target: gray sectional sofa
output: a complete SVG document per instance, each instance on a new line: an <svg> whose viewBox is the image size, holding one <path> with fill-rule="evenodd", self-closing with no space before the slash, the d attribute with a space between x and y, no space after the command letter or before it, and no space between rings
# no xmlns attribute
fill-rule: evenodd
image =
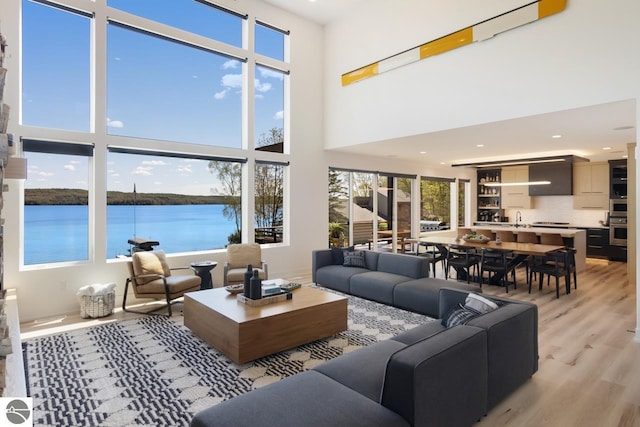
<svg viewBox="0 0 640 427"><path fill-rule="evenodd" d="M461 325L447 327L440 321L428 322L392 338L335 358L307 371L226 401L198 413L191 422L192 427L217 426L251 427L284 426L368 426L470 426L536 372L538 365L537 322L537 307L532 304L491 297L500 306L491 312L477 316ZM468 292L456 289L442 288L439 292L439 318L446 318L467 299Z"/></svg>
<svg viewBox="0 0 640 427"><path fill-rule="evenodd" d="M425 258L412 255L364 251L365 267L344 266L343 248L316 250L312 251L312 281L318 285L382 303L437 318L439 312L438 299L439 291L443 286L468 291L482 292L478 286L454 281L428 277L429 273L429 264Z"/></svg>

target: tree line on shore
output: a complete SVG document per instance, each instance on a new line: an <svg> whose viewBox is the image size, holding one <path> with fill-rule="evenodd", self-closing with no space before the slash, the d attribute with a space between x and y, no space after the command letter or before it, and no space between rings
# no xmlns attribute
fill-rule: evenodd
<svg viewBox="0 0 640 427"><path fill-rule="evenodd" d="M196 196L166 193L136 193L134 199L134 194L130 192L107 191L107 205L181 205L224 204L228 203L229 196ZM88 191L79 189L25 189L25 205L88 205Z"/></svg>

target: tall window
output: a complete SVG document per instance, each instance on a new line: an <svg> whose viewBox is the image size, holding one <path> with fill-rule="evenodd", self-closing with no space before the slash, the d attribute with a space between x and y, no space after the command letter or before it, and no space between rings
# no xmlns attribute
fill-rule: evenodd
<svg viewBox="0 0 640 427"><path fill-rule="evenodd" d="M90 128L90 42L91 20L80 12L73 13L25 0L22 3L22 124L34 126L88 132Z"/></svg>
<svg viewBox="0 0 640 427"><path fill-rule="evenodd" d="M284 182L286 165L259 161L255 165L255 181L254 185L255 191L255 239L257 243L282 243L284 227Z"/></svg>
<svg viewBox="0 0 640 427"><path fill-rule="evenodd" d="M108 28L108 65L107 82L108 110L107 125L109 134L228 147L240 148L242 143L242 100L243 82L241 61L176 42L170 41L112 23Z"/></svg>
<svg viewBox="0 0 640 427"><path fill-rule="evenodd" d="M434 226L438 226L439 229L447 229L451 227L451 184L454 180L450 179L429 177L423 177L421 180L421 224L423 228L430 229Z"/></svg>
<svg viewBox="0 0 640 427"><path fill-rule="evenodd" d="M275 59L282 61L285 61L285 41L289 34L289 32L258 21L255 27L255 47L256 53Z"/></svg>
<svg viewBox="0 0 640 427"><path fill-rule="evenodd" d="M263 66L256 66L255 89L255 125L256 149L263 151L267 151L280 153L284 153L284 142L285 138L284 131L284 85L286 73Z"/></svg>
<svg viewBox="0 0 640 427"><path fill-rule="evenodd" d="M350 173L331 169L329 171L329 231L328 229L330 246L337 247L347 246L349 239L349 220L350 212L349 205L350 201L349 192Z"/></svg>
<svg viewBox="0 0 640 427"><path fill-rule="evenodd" d="M28 170L24 193L24 265L44 264L77 261L85 261L89 259L89 177L90 159L93 154L93 147L89 145L80 145L32 140L23 140L23 148L27 158Z"/></svg>
<svg viewBox="0 0 640 427"><path fill-rule="evenodd" d="M161 244L156 248L171 253L190 252L224 248L229 243L238 243L240 238L241 163L221 160L166 154L144 153L126 149L112 148L108 154L107 207L107 256L111 258L128 253L128 240L136 237L157 241Z"/></svg>
<svg viewBox="0 0 640 427"><path fill-rule="evenodd" d="M189 0L172 0L168 1L148 0L108 0L108 6L115 8L165 24L238 47L242 47L242 24L246 16L234 12L211 3Z"/></svg>

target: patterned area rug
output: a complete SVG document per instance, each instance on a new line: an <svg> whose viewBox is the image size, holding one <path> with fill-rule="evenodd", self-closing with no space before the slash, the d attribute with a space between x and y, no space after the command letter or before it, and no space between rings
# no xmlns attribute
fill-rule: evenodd
<svg viewBox="0 0 640 427"><path fill-rule="evenodd" d="M183 326L181 316L175 315L170 319L163 316L149 316L26 341L26 348L30 390L34 401L34 425L103 426L151 425L156 426L187 426L194 413L225 400L313 367L326 360L388 338L433 319L355 297L349 296L348 330L334 336L242 365L236 365Z"/></svg>

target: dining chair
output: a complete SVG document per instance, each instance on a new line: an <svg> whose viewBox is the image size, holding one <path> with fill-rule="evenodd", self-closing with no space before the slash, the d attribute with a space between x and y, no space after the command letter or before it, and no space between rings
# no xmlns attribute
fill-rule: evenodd
<svg viewBox="0 0 640 427"><path fill-rule="evenodd" d="M470 283L470 279L472 275L472 269L478 276L478 265L481 261L474 248L453 244L448 247L446 262L445 273L445 279L448 279L449 273L452 266L457 271L457 278L461 271L466 272L467 279L467 283Z"/></svg>
<svg viewBox="0 0 640 427"><path fill-rule="evenodd" d="M536 233L531 231L518 231L516 235L516 241L519 243L538 243L538 237ZM535 262L535 257L529 256L520 264L525 266L525 271L526 283L530 285L530 279L531 275L530 272L529 267L531 263Z"/></svg>
<svg viewBox="0 0 640 427"><path fill-rule="evenodd" d="M481 248L481 254L479 280L480 287L481 289L484 278L484 273L487 272L487 283L500 274L500 283L505 287L506 293L508 293L509 281L509 275L513 270L514 266L512 265L513 255L513 251L491 248ZM514 290L516 286L515 275L512 273Z"/></svg>
<svg viewBox="0 0 640 427"><path fill-rule="evenodd" d="M532 279L533 274L538 273L539 275L539 290L542 290L543 281L546 274L549 280L551 276L554 276L556 280L556 298L559 298L560 294L559 289L559 280L562 276L565 280L565 284L566 294L570 294L569 273L567 269L568 263L567 264L568 251L555 251L547 254L545 258L545 262L534 262L529 265L529 293L531 293Z"/></svg>
<svg viewBox="0 0 640 427"><path fill-rule="evenodd" d="M436 277L436 263L441 262L444 270L445 266L446 259L446 252L443 253L436 245L430 245L424 242L417 246L423 246L426 248L425 252L419 253L418 252L418 256L422 257L427 259L433 274L432 277Z"/></svg>

